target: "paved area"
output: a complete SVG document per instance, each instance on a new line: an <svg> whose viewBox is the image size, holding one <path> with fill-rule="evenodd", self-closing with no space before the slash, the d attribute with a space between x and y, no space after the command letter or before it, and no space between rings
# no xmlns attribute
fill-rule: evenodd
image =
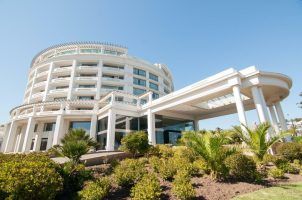
<svg viewBox="0 0 302 200"><path fill-rule="evenodd" d="M110 152L104 151L100 151L102 152L97 152L86 154L81 157L81 161L83 161L87 167L88 166L95 165L105 163L113 159L117 159L122 158L129 156L130 155L123 152L117 151ZM62 164L69 161L69 159L65 157L56 157L51 159L60 164Z"/></svg>

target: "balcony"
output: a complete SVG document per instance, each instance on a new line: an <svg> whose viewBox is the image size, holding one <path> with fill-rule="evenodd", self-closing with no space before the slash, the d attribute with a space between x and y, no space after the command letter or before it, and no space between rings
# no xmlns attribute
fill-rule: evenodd
<svg viewBox="0 0 302 200"><path fill-rule="evenodd" d="M117 68L107 67L103 67L102 69L103 73L107 73L106 72L108 73L115 74L124 74L124 69Z"/></svg>
<svg viewBox="0 0 302 200"><path fill-rule="evenodd" d="M84 66L78 66L77 69L78 72L97 72L98 71L98 67L96 66L88 66L82 65Z"/></svg>
<svg viewBox="0 0 302 200"><path fill-rule="evenodd" d="M95 88L75 88L74 91L75 94L82 95L94 95L96 93L97 89Z"/></svg>
<svg viewBox="0 0 302 200"><path fill-rule="evenodd" d="M53 96L62 95L66 95L67 94L69 89L67 88L63 88L65 89L54 89L49 91L49 94Z"/></svg>
<svg viewBox="0 0 302 200"><path fill-rule="evenodd" d="M36 83L33 88L34 88L34 89L45 88L47 81L41 81L43 82Z"/></svg>
<svg viewBox="0 0 302 200"><path fill-rule="evenodd" d="M41 100L43 97L45 93L46 92L39 92L31 95L31 100Z"/></svg>
<svg viewBox="0 0 302 200"><path fill-rule="evenodd" d="M106 77L102 77L102 82L111 83L123 83L124 81L124 79L114 78Z"/></svg>
<svg viewBox="0 0 302 200"><path fill-rule="evenodd" d="M53 72L53 74L68 74L72 71L72 67L58 67L60 68L55 68Z"/></svg>
<svg viewBox="0 0 302 200"><path fill-rule="evenodd" d="M48 71L43 71L45 72L38 73L36 76L36 78L42 78L43 76L43 78L48 76L49 71L48 73Z"/></svg>
<svg viewBox="0 0 302 200"><path fill-rule="evenodd" d="M65 77L67 78L56 78L51 80L51 83L56 84L68 84L70 81L70 77Z"/></svg>
<svg viewBox="0 0 302 200"><path fill-rule="evenodd" d="M82 77L77 77L75 78L75 82L80 83L96 83L98 79L98 77L88 77L80 76Z"/></svg>

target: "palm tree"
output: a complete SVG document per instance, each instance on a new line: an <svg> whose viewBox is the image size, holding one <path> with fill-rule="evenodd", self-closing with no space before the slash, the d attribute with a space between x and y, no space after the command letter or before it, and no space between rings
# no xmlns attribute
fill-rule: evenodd
<svg viewBox="0 0 302 200"><path fill-rule="evenodd" d="M80 157L85 154L88 153L91 148L95 148L98 147L98 143L96 142L86 134L86 131L82 129L71 129L68 134L67 133L61 141L61 145L57 145L52 148L51 151L55 153L56 155L69 158L73 164L78 164L80 161Z"/></svg>
<svg viewBox="0 0 302 200"><path fill-rule="evenodd" d="M246 144L249 149L254 155L258 161L262 161L264 156L272 146L274 144L282 138L286 136L288 134L283 133L273 137L268 138L267 135L269 134L268 131L270 128L270 124L268 123L262 123L255 128L256 129L251 129L244 125L242 125L246 128L244 132L239 126L233 127L235 131L243 142Z"/></svg>
<svg viewBox="0 0 302 200"><path fill-rule="evenodd" d="M191 149L204 160L207 164L211 171L211 177L214 179L218 179L223 177L227 174L227 169L224 163L224 160L235 152L235 149L224 146L227 140L223 133L219 134L213 134L209 132L203 133L192 131L184 132L183 135L182 141L187 147Z"/></svg>

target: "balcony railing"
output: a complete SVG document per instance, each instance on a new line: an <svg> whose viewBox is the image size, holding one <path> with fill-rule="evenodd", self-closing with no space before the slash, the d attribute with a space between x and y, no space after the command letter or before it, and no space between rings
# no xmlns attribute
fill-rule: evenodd
<svg viewBox="0 0 302 200"><path fill-rule="evenodd" d="M34 86L34 88L39 88L37 87L45 86L47 82L48 81L41 81L43 82L36 83Z"/></svg>
<svg viewBox="0 0 302 200"><path fill-rule="evenodd" d="M39 92L34 94L33 95L32 93L31 98L35 98L44 97L42 96L46 93L44 92Z"/></svg>
<svg viewBox="0 0 302 200"><path fill-rule="evenodd" d="M54 69L55 74L56 73L63 72L68 72L72 70L72 67L60 67L62 68L58 68Z"/></svg>
<svg viewBox="0 0 302 200"><path fill-rule="evenodd" d="M124 80L125 79L114 78L106 77L102 77L103 82L104 81L108 81L119 82L123 82Z"/></svg>
<svg viewBox="0 0 302 200"><path fill-rule="evenodd" d="M38 78L42 77L47 76L49 72L47 71L43 71L45 72L38 73L36 76L36 78Z"/></svg>

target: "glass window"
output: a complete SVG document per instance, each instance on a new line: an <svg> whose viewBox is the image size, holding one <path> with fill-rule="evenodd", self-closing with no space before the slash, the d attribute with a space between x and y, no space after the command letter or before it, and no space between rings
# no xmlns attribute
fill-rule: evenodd
<svg viewBox="0 0 302 200"><path fill-rule="evenodd" d="M136 68L133 68L133 72L134 74L146 77L146 71Z"/></svg>
<svg viewBox="0 0 302 200"><path fill-rule="evenodd" d="M53 101L63 101L67 100L67 97L58 97L53 99L55 100Z"/></svg>
<svg viewBox="0 0 302 200"><path fill-rule="evenodd" d="M81 100L93 100L94 98L94 96L78 96L78 99Z"/></svg>
<svg viewBox="0 0 302 200"><path fill-rule="evenodd" d="M149 77L151 80L158 81L158 76L155 75L151 73L149 73Z"/></svg>
<svg viewBox="0 0 302 200"><path fill-rule="evenodd" d="M80 49L80 52L83 53L101 53L101 49Z"/></svg>
<svg viewBox="0 0 302 200"><path fill-rule="evenodd" d="M124 69L124 66L115 66L111 64L103 64L104 69L105 68L116 69L118 70L119 69Z"/></svg>
<svg viewBox="0 0 302 200"><path fill-rule="evenodd" d="M38 124L36 124L35 123L34 132L37 132L38 126Z"/></svg>
<svg viewBox="0 0 302 200"><path fill-rule="evenodd" d="M158 99L159 98L159 94L155 93L152 93L152 98L154 99Z"/></svg>
<svg viewBox="0 0 302 200"><path fill-rule="evenodd" d="M158 85L151 82L149 82L149 86L151 89L158 90Z"/></svg>
<svg viewBox="0 0 302 200"><path fill-rule="evenodd" d="M42 138L41 140L40 151L45 151L47 147L47 144L48 138Z"/></svg>
<svg viewBox="0 0 302 200"><path fill-rule="evenodd" d="M80 74L80 77L96 77L98 75L94 74Z"/></svg>
<svg viewBox="0 0 302 200"><path fill-rule="evenodd" d="M79 88L95 88L95 85L79 85Z"/></svg>
<svg viewBox="0 0 302 200"><path fill-rule="evenodd" d="M144 86L146 86L146 81L141 79L135 78L133 78L133 83L137 85Z"/></svg>
<svg viewBox="0 0 302 200"><path fill-rule="evenodd" d="M137 88L133 88L133 94L136 95L140 95L145 93L146 91L147 90Z"/></svg>
<svg viewBox="0 0 302 200"><path fill-rule="evenodd" d="M44 126L43 130L44 132L53 131L54 129L55 123L45 123Z"/></svg>
<svg viewBox="0 0 302 200"><path fill-rule="evenodd" d="M102 88L106 89L119 90L123 90L123 86L116 86L106 85L102 85Z"/></svg>
<svg viewBox="0 0 302 200"><path fill-rule="evenodd" d="M107 130L108 124L108 117L105 117L105 118L98 120L97 129L98 133L99 132L106 130Z"/></svg>
<svg viewBox="0 0 302 200"><path fill-rule="evenodd" d="M73 129L83 129L87 132L91 131L90 130L90 128L91 122L89 121L73 121L71 122L70 123L70 128Z"/></svg>
<svg viewBox="0 0 302 200"><path fill-rule="evenodd" d="M107 138L107 134L105 133L103 134L101 134L97 135L97 140L100 145L99 149L101 150L105 150Z"/></svg>
<svg viewBox="0 0 302 200"><path fill-rule="evenodd" d="M168 94L171 92L165 87L164 90L165 93Z"/></svg>
<svg viewBox="0 0 302 200"><path fill-rule="evenodd" d="M30 145L30 150L33 150L35 141L35 139L32 139L31 146Z"/></svg>

